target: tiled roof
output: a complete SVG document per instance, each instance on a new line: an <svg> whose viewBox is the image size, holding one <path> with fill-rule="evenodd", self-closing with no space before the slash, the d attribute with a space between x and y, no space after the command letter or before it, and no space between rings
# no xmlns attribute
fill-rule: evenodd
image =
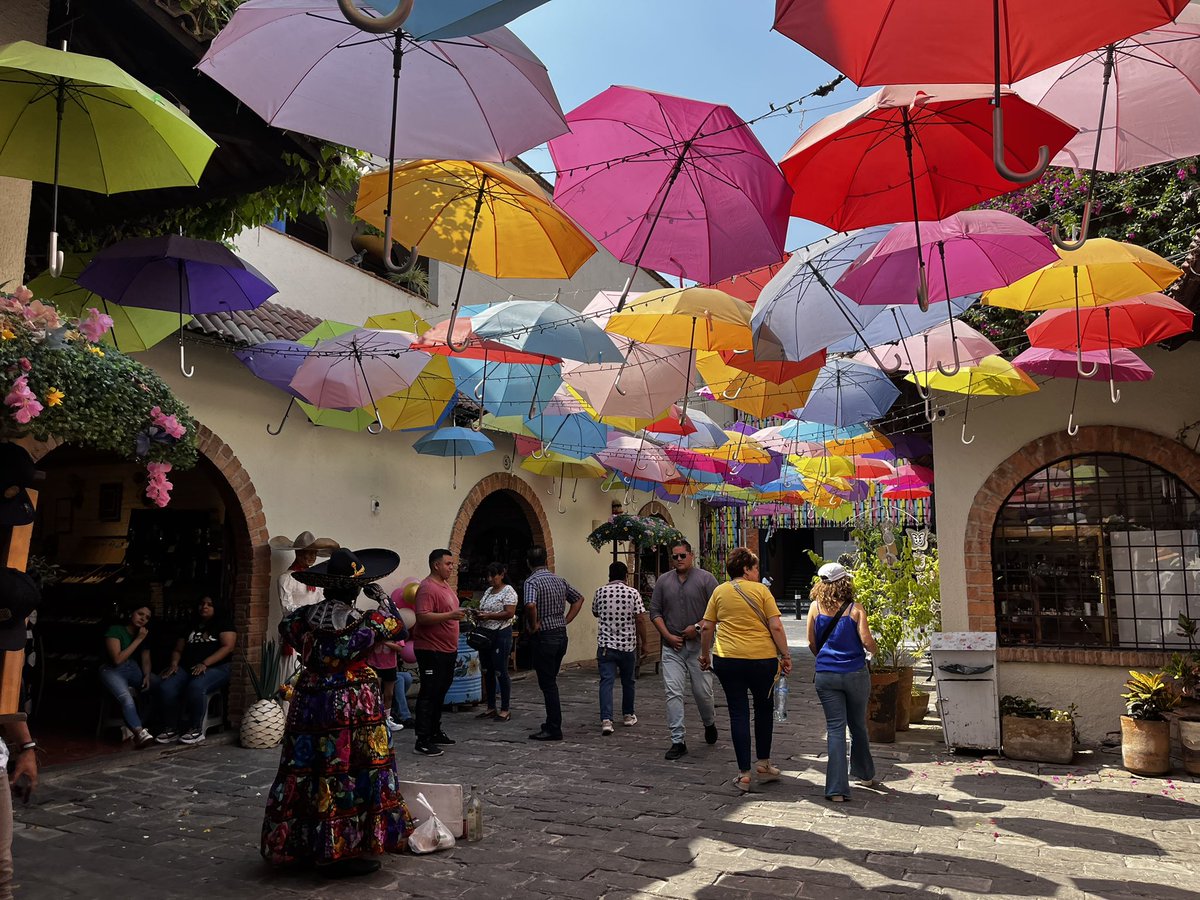
<svg viewBox="0 0 1200 900"><path fill-rule="evenodd" d="M186 328L190 330L240 345L251 345L271 340L297 340L320 324L322 320L295 309L268 301L253 310L196 315Z"/></svg>

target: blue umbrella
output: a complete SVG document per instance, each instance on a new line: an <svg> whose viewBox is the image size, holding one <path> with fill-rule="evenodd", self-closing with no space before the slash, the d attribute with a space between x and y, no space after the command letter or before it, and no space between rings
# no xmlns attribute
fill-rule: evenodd
<svg viewBox="0 0 1200 900"><path fill-rule="evenodd" d="M625 357L608 334L593 321L582 317L580 313L552 301L530 301L515 300L493 305L471 319L472 329L478 336L521 351L593 364L623 362Z"/></svg>
<svg viewBox="0 0 1200 900"><path fill-rule="evenodd" d="M412 12L398 26L418 40L445 40L477 34L505 25L525 13L543 4L547 0L423 0L410 4L403 0L365 0L368 5L386 16L407 5L412 6ZM379 20L369 20L373 28ZM349 2L340 4L344 10Z"/></svg>
<svg viewBox="0 0 1200 900"><path fill-rule="evenodd" d="M556 416L544 415L525 419L526 426L543 442L543 451L551 451L576 459L583 459L607 449L609 428L584 413L574 413L568 415Z"/></svg>
<svg viewBox="0 0 1200 900"><path fill-rule="evenodd" d="M834 235L796 251L761 292L751 319L754 355L758 360L788 360L798 362L838 341L858 334L886 308L861 306L834 289L832 285L857 257L873 246L890 231L891 226L876 226L861 231Z"/></svg>
<svg viewBox="0 0 1200 900"><path fill-rule="evenodd" d="M456 465L458 457L482 455L495 449L493 441L482 433L463 427L443 427L424 435L413 444L413 449L422 454L443 457L452 457L454 461L454 476L453 485L456 489Z"/></svg>
<svg viewBox="0 0 1200 900"><path fill-rule="evenodd" d="M234 355L258 378L286 392L291 398L278 428L274 430L267 426L268 434L279 435L296 400L303 399L289 384L300 365L312 350L309 346L285 339L265 342L235 351Z"/></svg>
<svg viewBox="0 0 1200 900"><path fill-rule="evenodd" d="M562 382L560 365L547 366L534 364L490 362L450 355L448 361L458 389L464 395L478 402L489 412L497 416L537 416L552 398Z"/></svg>
<svg viewBox="0 0 1200 900"><path fill-rule="evenodd" d="M884 312L863 328L860 334L855 334L831 344L827 349L831 353L854 353L868 348L897 342L943 324L949 319L951 314L946 307L939 304L926 312L921 312L919 306L915 304L884 306ZM959 315L979 300L979 295L969 295L949 301L949 307L955 317Z"/></svg>
<svg viewBox="0 0 1200 900"><path fill-rule="evenodd" d="M706 414L694 408L687 411L686 417L696 430L693 434L681 435L659 435L661 441L686 449L710 449L722 446L730 440L723 427Z"/></svg>
<svg viewBox="0 0 1200 900"><path fill-rule="evenodd" d="M901 393L885 374L877 369L838 359L827 362L818 374L807 402L799 414L805 421L840 426L857 424L881 417L894 403Z"/></svg>

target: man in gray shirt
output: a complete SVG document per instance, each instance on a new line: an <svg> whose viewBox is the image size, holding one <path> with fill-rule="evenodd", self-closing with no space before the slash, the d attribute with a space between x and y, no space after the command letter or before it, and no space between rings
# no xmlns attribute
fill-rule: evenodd
<svg viewBox="0 0 1200 900"><path fill-rule="evenodd" d="M680 541L670 548L673 571L662 574L655 583L651 601L651 620L662 637L662 671L666 694L667 720L672 744L664 756L668 760L676 760L686 754L684 719L684 687L689 684L705 729L705 741L713 745L717 739L711 672L702 671L699 665L699 626L711 595L718 584L712 574L696 566L692 546L686 541Z"/></svg>

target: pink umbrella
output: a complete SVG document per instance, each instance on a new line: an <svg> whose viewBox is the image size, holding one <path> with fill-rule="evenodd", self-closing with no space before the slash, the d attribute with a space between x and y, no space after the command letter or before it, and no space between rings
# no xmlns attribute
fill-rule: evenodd
<svg viewBox="0 0 1200 900"><path fill-rule="evenodd" d="M640 480L660 482L682 481L682 475L661 447L641 437L614 432L609 435L607 449L595 455L597 460L607 467Z"/></svg>
<svg viewBox="0 0 1200 900"><path fill-rule="evenodd" d="M289 386L309 403L322 408L349 409L368 407L375 409L376 423L368 427L369 433L378 434L383 427L375 399L407 389L415 381L432 357L428 353L410 349L417 336L403 332L360 328L316 344L297 370Z"/></svg>
<svg viewBox="0 0 1200 900"><path fill-rule="evenodd" d="M928 267L933 273L927 287L928 301L946 301L953 339L953 299L1007 285L1059 259L1050 240L1038 229L1003 210L977 210L956 213L939 221L919 223L903 223L894 227L885 237L844 271L834 287L862 305L889 305L914 301L920 293L920 272ZM960 361L956 355L953 369L938 368L948 376L958 372Z"/></svg>
<svg viewBox="0 0 1200 900"><path fill-rule="evenodd" d="M879 479L879 485L890 487L912 484L925 484L934 482L934 471L928 467L912 464L905 464L897 467L894 474Z"/></svg>
<svg viewBox="0 0 1200 900"><path fill-rule="evenodd" d="M1108 379L1110 388L1110 398L1114 404L1120 400L1120 391L1115 388L1115 381L1146 381L1153 377L1153 370L1131 350L1110 346L1105 350L1094 350L1082 351L1082 359L1093 364L1094 371L1086 377L1097 380ZM1067 429L1069 434L1074 434L1079 430L1073 419L1077 399L1080 376L1078 364L1067 366L1067 362L1078 363L1079 350L1066 351L1048 348L1030 347L1012 360L1013 365L1026 373L1058 378L1076 378Z"/></svg>
<svg viewBox="0 0 1200 900"><path fill-rule="evenodd" d="M566 115L571 131L550 141L549 148L558 173L554 195L558 204L617 258L634 266L616 309L622 309L638 267L642 265L706 284L783 259L791 191L779 170L745 122L728 107L634 88L613 86Z"/></svg>
<svg viewBox="0 0 1200 900"><path fill-rule="evenodd" d="M967 325L960 323L956 334L953 318L941 325L905 339L897 343L886 345L889 351L895 351L896 361L890 371L905 370L915 372L926 372L938 369L948 377L957 374L962 365L976 365L985 357L999 354L999 349L979 332ZM878 357L874 354L862 353L852 358L856 361L865 365L872 365ZM941 362L952 357L954 361L953 369L946 369ZM923 397L928 395L928 386L922 386L918 380L917 388Z"/></svg>

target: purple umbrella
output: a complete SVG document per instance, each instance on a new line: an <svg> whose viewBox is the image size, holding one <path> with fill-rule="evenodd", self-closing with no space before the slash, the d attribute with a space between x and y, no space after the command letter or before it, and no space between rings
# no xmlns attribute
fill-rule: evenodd
<svg viewBox="0 0 1200 900"><path fill-rule="evenodd" d="M551 141L549 148L557 170L554 199L610 252L636 269L642 265L707 284L782 260L792 191L779 170L748 127L729 107L628 87L613 86L566 115L571 131ZM622 309L633 279L631 274L616 308Z"/></svg>
<svg viewBox="0 0 1200 900"><path fill-rule="evenodd" d="M1093 370L1087 378L1097 380L1109 380L1110 398L1115 403L1119 400L1120 392L1114 388L1117 381L1147 381L1153 377L1153 370L1131 350L1110 347L1106 350L1082 351L1083 363L1093 363ZM1076 380L1068 423L1068 432L1073 435L1078 429L1073 420L1080 378L1076 351L1065 351L1047 348L1030 347L1012 360L1012 365L1030 375L1034 374L1056 378L1072 378Z"/></svg>
<svg viewBox="0 0 1200 900"><path fill-rule="evenodd" d="M278 428L274 430L267 426L268 434L279 435L296 400L300 395L289 385L298 368L312 350L310 346L287 340L275 340L260 343L248 348L235 351L234 356L245 365L253 375L289 394L291 398Z"/></svg>
<svg viewBox="0 0 1200 900"><path fill-rule="evenodd" d="M836 289L862 305L892 305L917 296L921 270L934 268L935 257L943 275L940 281L934 276L927 285L927 301L946 301L949 314L951 343L955 350L953 368L946 368L939 360L938 369L947 377L956 374L962 365L953 333L953 299L1011 284L1041 267L1059 261L1051 240L1034 226L998 209L959 212L936 222L921 222L922 239L918 241L915 223L897 224L888 234L847 268L835 283Z"/></svg>
<svg viewBox="0 0 1200 900"><path fill-rule="evenodd" d="M109 300L128 306L178 312L180 316L180 370L188 378L194 373L185 366L182 329L184 313L197 314L254 309L278 292L275 286L252 266L220 243L174 235L127 239L98 252L76 279L76 283Z"/></svg>

